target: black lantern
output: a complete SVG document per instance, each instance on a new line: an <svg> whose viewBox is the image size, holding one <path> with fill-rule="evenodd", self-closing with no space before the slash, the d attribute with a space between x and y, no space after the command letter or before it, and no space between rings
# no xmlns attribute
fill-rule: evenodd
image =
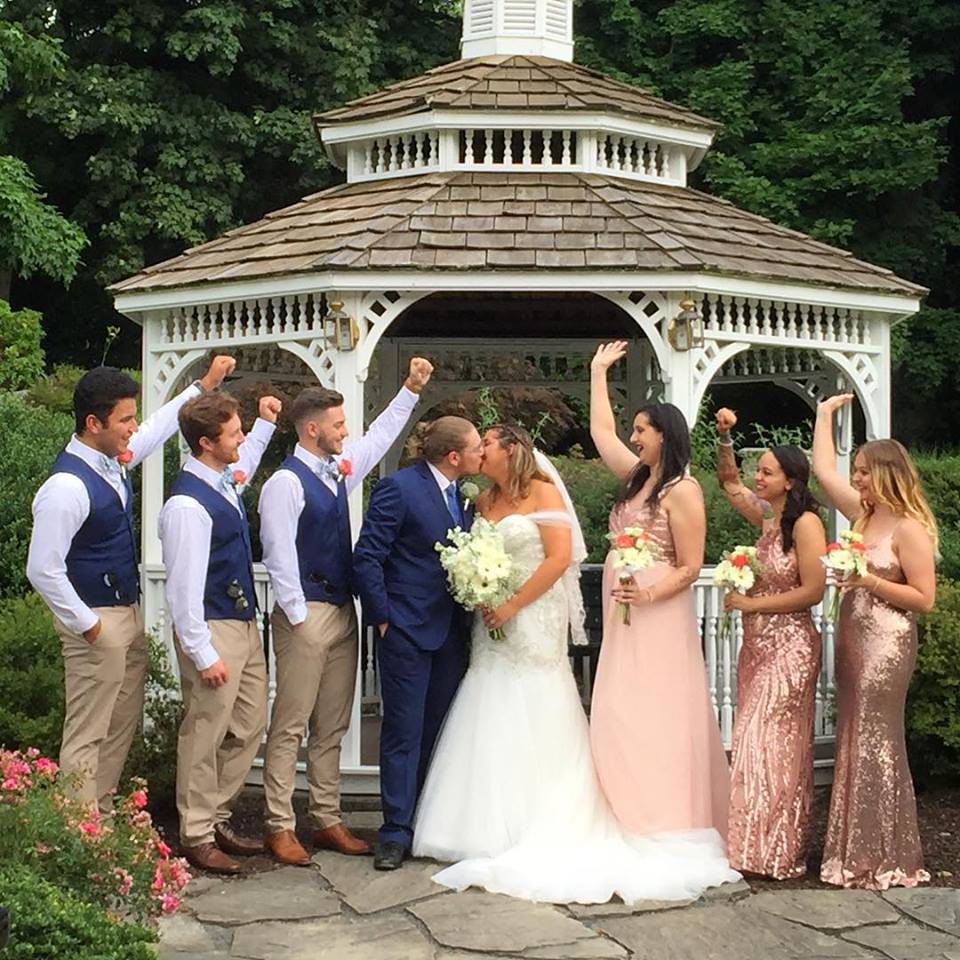
<svg viewBox="0 0 960 960"><path fill-rule="evenodd" d="M680 311L674 319L670 322L667 333L669 342L675 350L683 352L696 348L703 347L704 343L702 316L694 300L688 298L680 303Z"/></svg>
<svg viewBox="0 0 960 960"><path fill-rule="evenodd" d="M324 318L324 335L328 345L340 351L350 351L355 348L359 337L359 332L355 321L344 312L342 301L331 301L329 310Z"/></svg>

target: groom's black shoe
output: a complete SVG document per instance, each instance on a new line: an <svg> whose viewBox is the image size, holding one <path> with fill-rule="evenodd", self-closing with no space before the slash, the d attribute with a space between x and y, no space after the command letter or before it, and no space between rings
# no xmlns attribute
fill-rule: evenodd
<svg viewBox="0 0 960 960"><path fill-rule="evenodd" d="M374 868L383 871L388 871L398 869L409 855L403 844L393 841L376 843L374 859Z"/></svg>

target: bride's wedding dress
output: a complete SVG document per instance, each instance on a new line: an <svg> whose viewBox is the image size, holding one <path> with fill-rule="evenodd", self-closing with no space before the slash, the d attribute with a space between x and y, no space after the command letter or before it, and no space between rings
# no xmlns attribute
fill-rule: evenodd
<svg viewBox="0 0 960 960"><path fill-rule="evenodd" d="M697 830L641 837L627 835L611 813L594 773L588 727L567 655L568 597L560 580L505 624L503 640L493 641L479 616L474 621L469 668L456 696L435 749L415 818L414 855L457 862L433 876L437 882L458 890L473 886L533 901L605 903L615 894L628 903L643 899L675 900L697 897L705 888L740 878L727 864L723 842L715 830ZM538 523L570 522L567 514L557 511L507 515L497 524L513 561L529 576L545 558ZM649 790L657 791L657 770L650 770Z"/></svg>

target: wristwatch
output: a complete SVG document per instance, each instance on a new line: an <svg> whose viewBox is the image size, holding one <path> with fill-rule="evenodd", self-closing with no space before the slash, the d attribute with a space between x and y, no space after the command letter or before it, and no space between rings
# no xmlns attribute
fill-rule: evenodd
<svg viewBox="0 0 960 960"><path fill-rule="evenodd" d="M202 394L207 393L206 389L203 385L202 381L199 379L195 379L191 385L199 389Z"/></svg>

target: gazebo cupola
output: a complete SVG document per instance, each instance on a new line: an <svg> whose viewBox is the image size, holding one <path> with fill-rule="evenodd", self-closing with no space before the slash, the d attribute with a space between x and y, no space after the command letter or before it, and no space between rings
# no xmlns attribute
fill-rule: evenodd
<svg viewBox="0 0 960 960"><path fill-rule="evenodd" d="M717 123L572 63L572 0L468 0L464 8L463 58L317 117L318 132L334 163L346 171L348 183L431 173L459 171L609 173L622 178L683 186L710 146Z"/></svg>

